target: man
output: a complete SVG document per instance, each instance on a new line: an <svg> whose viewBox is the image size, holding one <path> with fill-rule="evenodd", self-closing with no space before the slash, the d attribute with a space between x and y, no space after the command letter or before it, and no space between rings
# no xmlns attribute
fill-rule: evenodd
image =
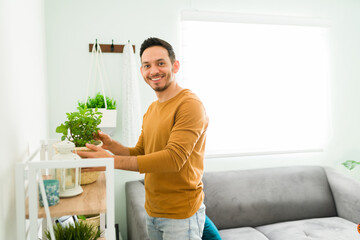
<svg viewBox="0 0 360 240"><path fill-rule="evenodd" d="M99 139L103 141L102 148L89 144L86 146L96 151L92 153L79 152L81 157L113 157L115 168L119 169L137 171L145 174L145 185L146 197L145 208L147 212L147 228L151 240L160 239L168 240L175 239L201 239L205 220L205 207L203 203L204 196L202 180L205 143L208 120L204 107L198 97L189 90L181 88L176 81L175 75L179 70L180 65L170 44L163 40L156 38L149 38L143 42L140 50L141 64L140 71L145 81L155 92L158 100L152 103L143 117L142 131L137 144L132 148L128 148L113 140L106 134L99 132ZM109 150L113 155L104 150Z"/></svg>

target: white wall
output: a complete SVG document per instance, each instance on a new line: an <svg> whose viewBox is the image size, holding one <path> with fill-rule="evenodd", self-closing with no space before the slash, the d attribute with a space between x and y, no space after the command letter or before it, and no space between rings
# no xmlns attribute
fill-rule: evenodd
<svg viewBox="0 0 360 240"><path fill-rule="evenodd" d="M34 149L41 139L48 137L48 125L46 101L47 88L45 78L45 54L44 17L44 6L42 0L5 0L0 2L0 44L1 48L0 61L0 79L1 83L0 92L1 114L0 123L2 136L0 142L0 154L1 158L0 179L0 190L1 194L0 211L0 239L16 239L15 204L15 164L25 158L28 154L28 152Z"/></svg>
<svg viewBox="0 0 360 240"><path fill-rule="evenodd" d="M55 132L55 127L65 119L65 112L75 110L77 100L84 98L90 58L87 45L97 39L102 43L110 43L113 38L115 44L122 44L130 40L136 45L137 55L141 43L146 38L152 36L163 38L174 45L175 50L179 50L179 15L182 10L224 11L246 13L322 18L332 21L332 59L331 104L332 134L324 151L320 153L311 153L216 159L205 159L205 171L211 171L294 165L308 165L315 164L339 166L340 162L349 159L359 159L360 155L358 144L360 137L360 120L359 95L357 91L360 87L360 73L357 66L360 61L360 27L360 2L356 0L336 0L332 1L322 0L315 1L311 0L191 0L165 1L157 0L147 1L143 0L121 1L110 0L98 1L93 0L63 1L47 0L45 4L48 76L49 110L50 125L49 132L51 137L59 137ZM126 225L124 183L132 179L140 178L140 174L121 171L116 171L116 222L120 224L121 233L126 239ZM112 88L114 97L120 101L122 54L106 54L104 59ZM148 106L155 98L155 94L140 80L142 110L143 114ZM114 138L120 139L122 129L118 128Z"/></svg>

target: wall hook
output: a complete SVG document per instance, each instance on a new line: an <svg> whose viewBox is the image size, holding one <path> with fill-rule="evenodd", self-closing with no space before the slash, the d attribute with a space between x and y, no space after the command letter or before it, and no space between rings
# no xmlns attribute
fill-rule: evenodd
<svg viewBox="0 0 360 240"><path fill-rule="evenodd" d="M123 53L123 48L124 50L125 45L114 44L114 40L113 39L111 44L99 44L97 40L97 38L94 44L92 43L89 44L89 52L92 52L93 48L95 47L96 51L100 51L103 53ZM135 45L131 45L133 49L133 50L135 54ZM130 44L130 40L128 40L129 45ZM94 45L95 43L95 46Z"/></svg>
<svg viewBox="0 0 360 240"><path fill-rule="evenodd" d="M112 39L111 50L111 52L114 52L114 44Z"/></svg>

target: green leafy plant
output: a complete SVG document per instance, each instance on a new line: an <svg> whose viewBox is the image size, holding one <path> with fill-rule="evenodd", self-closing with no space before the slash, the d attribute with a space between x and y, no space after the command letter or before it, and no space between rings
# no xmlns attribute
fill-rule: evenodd
<svg viewBox="0 0 360 240"><path fill-rule="evenodd" d="M55 237L56 240L94 240L99 238L102 232L97 228L90 224L85 223L81 222L75 222L74 224L70 224L66 226L65 227L60 224L59 223L53 226L54 233ZM49 231L45 231L45 236L46 234L47 239L51 239L51 236Z"/></svg>
<svg viewBox="0 0 360 240"><path fill-rule="evenodd" d="M101 94L99 93L98 92L94 98L88 97L86 103L78 101L78 106L84 108L85 106L88 108L105 108L104 96ZM107 96L106 98L107 108L109 110L117 109L116 108L116 100Z"/></svg>
<svg viewBox="0 0 360 240"><path fill-rule="evenodd" d="M360 165L360 162L358 161L350 160L348 160L342 163L342 165L346 167L346 168L350 170L354 169L357 165Z"/></svg>
<svg viewBox="0 0 360 240"><path fill-rule="evenodd" d="M77 215L78 219L85 221L89 218L93 218L94 217L99 216L99 214L93 214L91 215Z"/></svg>
<svg viewBox="0 0 360 240"><path fill-rule="evenodd" d="M78 215L78 217L77 215L78 219L80 219L86 221L86 216L82 215Z"/></svg>
<svg viewBox="0 0 360 240"><path fill-rule="evenodd" d="M94 136L100 128L98 127L101 122L102 114L101 112L98 112L97 107L95 110L87 108L78 107L78 112L66 113L67 117L67 121L66 121L56 128L56 133L62 133L63 135L61 138L62 141L66 139L74 143L76 147L83 147L87 143L95 144Z"/></svg>

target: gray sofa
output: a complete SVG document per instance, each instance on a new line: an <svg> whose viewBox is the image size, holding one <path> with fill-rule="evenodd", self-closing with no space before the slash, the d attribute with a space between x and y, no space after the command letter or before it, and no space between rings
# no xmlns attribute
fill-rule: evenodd
<svg viewBox="0 0 360 240"><path fill-rule="evenodd" d="M243 170L220 172L206 172L203 178L205 197L206 213L217 227L223 240L308 240L312 239L337 240L351 240L360 239L360 235L357 231L357 226L360 222L360 182L343 175L332 169L318 166L294 166L263 169ZM128 240L140 240L149 239L146 232L144 203L145 195L143 181L126 182L127 219L128 235Z"/></svg>

